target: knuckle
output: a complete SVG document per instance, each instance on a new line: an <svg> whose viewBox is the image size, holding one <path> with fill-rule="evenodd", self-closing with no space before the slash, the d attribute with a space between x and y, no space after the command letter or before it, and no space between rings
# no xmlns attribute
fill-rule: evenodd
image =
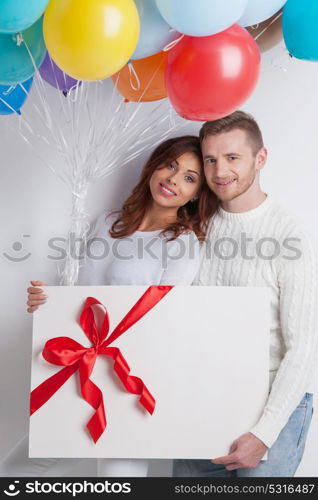
<svg viewBox="0 0 318 500"><path fill-rule="evenodd" d="M247 460L243 461L245 460L242 460L241 465L242 467L247 468L253 468L252 463Z"/></svg>

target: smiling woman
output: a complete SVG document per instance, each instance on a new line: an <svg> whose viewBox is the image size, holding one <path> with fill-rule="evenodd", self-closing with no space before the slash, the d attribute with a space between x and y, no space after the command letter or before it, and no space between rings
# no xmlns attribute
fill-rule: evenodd
<svg viewBox="0 0 318 500"><path fill-rule="evenodd" d="M199 239L203 239L208 222L210 218L216 209L217 203L216 198L206 184L203 173L201 148L198 138L194 136L181 136L164 141L154 150L143 169L138 183L133 190L131 196L126 200L115 221L110 232L113 239L131 235L137 230L149 231L155 229L161 230L171 240L188 231L193 231Z"/></svg>
<svg viewBox="0 0 318 500"><path fill-rule="evenodd" d="M209 189L204 179L202 158L199 138L194 136L183 136L170 139L160 144L153 152L142 170L139 181L120 210L107 214L103 213L95 222L87 241L87 255L79 274L79 285L187 285L193 282L199 267L200 240L204 239L209 220L218 206L215 195ZM98 463L98 476L147 476L148 461L144 460L100 459ZM46 302L48 298L40 287L45 283L33 281L28 289L28 312L33 312ZM0 470L14 474L27 447L24 441L1 463ZM47 459L30 461L25 464L31 476L43 475L58 460L62 463L63 459Z"/></svg>

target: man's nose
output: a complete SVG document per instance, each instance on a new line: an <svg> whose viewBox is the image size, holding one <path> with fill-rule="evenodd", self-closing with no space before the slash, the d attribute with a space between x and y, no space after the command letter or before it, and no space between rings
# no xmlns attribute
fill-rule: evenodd
<svg viewBox="0 0 318 500"><path fill-rule="evenodd" d="M220 160L216 162L214 168L214 172L215 176L220 177L227 175L228 171L228 167L225 161L221 160Z"/></svg>

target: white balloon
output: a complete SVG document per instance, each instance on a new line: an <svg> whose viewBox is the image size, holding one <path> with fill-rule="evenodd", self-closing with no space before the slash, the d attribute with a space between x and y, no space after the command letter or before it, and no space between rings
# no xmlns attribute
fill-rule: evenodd
<svg viewBox="0 0 318 500"><path fill-rule="evenodd" d="M237 23L244 27L255 25L262 22L267 19L271 17L283 7L287 0L249 0L246 8L242 16Z"/></svg>

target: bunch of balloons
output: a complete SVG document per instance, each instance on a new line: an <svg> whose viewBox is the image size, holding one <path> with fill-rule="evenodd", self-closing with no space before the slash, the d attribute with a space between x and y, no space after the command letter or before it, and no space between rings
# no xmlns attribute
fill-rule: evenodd
<svg viewBox="0 0 318 500"><path fill-rule="evenodd" d="M239 107L253 91L258 81L261 59L260 48L252 36L250 27L270 20L283 8L283 30L286 46L292 55L303 59L318 60L318 35L315 29L318 19L318 0L164 0L14 0L1 0L0 25L0 113L5 114L3 108L9 95L16 100L13 106L8 102L6 113L19 111L26 97L20 91L25 82L29 82L38 68L43 79L65 94L82 81L97 81L111 77L119 92L129 101L151 101L168 97L176 111L184 118L192 120L213 120L229 114Z"/></svg>

